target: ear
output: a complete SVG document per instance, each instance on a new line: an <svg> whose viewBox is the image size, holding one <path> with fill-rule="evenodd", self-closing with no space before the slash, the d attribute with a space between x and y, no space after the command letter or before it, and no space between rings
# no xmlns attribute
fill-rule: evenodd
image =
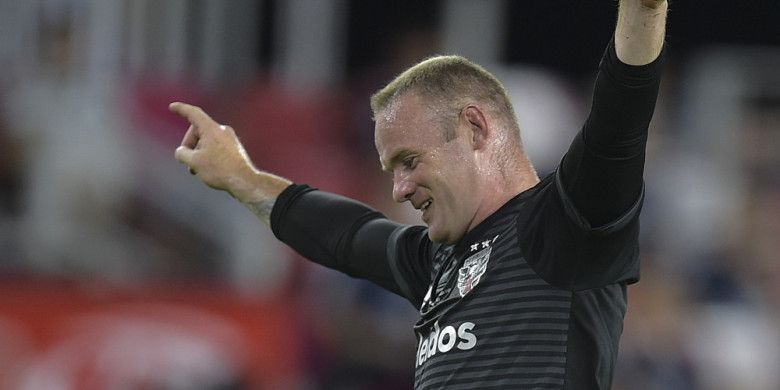
<svg viewBox="0 0 780 390"><path fill-rule="evenodd" d="M487 144L488 138L491 134L491 130L484 111L478 106L474 105L468 105L463 110L461 115L466 124L469 128L474 149L483 149Z"/></svg>

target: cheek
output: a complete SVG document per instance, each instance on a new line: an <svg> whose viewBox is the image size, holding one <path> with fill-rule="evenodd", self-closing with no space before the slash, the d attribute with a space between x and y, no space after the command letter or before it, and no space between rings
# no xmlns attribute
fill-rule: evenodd
<svg viewBox="0 0 780 390"><path fill-rule="evenodd" d="M440 208L443 212L436 216L440 218L444 218L443 223L453 226L461 224L463 219L470 208L469 202L472 197L472 189L460 182L457 178L449 177L447 182L442 184L442 187L438 193Z"/></svg>
<svg viewBox="0 0 780 390"><path fill-rule="evenodd" d="M455 163L448 173L447 182L448 187L454 197L462 203L465 197L471 197L475 190L474 185L477 184L472 174L461 165Z"/></svg>
<svg viewBox="0 0 780 390"><path fill-rule="evenodd" d="M432 161L430 173L433 181L439 188L439 197L443 198L449 205L459 207L464 206L464 197L470 197L474 190L473 186L477 183L474 171L473 172L474 162L470 157L468 150L463 150L462 146L453 141L452 143L432 154Z"/></svg>

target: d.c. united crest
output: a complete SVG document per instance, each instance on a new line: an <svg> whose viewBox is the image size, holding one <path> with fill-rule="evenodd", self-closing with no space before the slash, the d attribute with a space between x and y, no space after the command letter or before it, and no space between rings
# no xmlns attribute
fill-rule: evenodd
<svg viewBox="0 0 780 390"><path fill-rule="evenodd" d="M457 285L461 296L462 297L471 291L479 282L486 270L489 258L492 248L489 246L467 258L464 262L464 265L459 269Z"/></svg>

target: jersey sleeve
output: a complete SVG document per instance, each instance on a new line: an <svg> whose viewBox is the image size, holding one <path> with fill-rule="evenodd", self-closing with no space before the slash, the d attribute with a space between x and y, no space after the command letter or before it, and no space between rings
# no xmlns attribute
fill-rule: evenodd
<svg viewBox="0 0 780 390"><path fill-rule="evenodd" d="M595 86L591 111L581 131L577 134L548 186L549 198L543 212L549 220L560 223L541 223L542 235L556 238L546 243L543 259L537 266L548 279L565 288L581 290L619 282L631 283L638 279L638 218L644 195L643 172L648 128L655 106L659 85L661 58L647 65L633 66L620 62L616 54L613 40L608 47L600 64Z"/></svg>
<svg viewBox="0 0 780 390"><path fill-rule="evenodd" d="M557 172L559 185L578 214L591 227L606 230L620 228L616 223L624 220L627 213L635 210L643 192L643 174L648 127L654 111L660 80L661 56L649 65L633 66L623 63L618 59L612 39L601 61L595 85L591 110L584 126L574 139Z"/></svg>
<svg viewBox="0 0 780 390"><path fill-rule="evenodd" d="M410 227L391 221L375 210L361 203L345 197L317 190L305 185L292 185L281 193L277 199L271 214L271 228L277 238L311 261L342 272L353 277L369 280L405 298L416 306L421 301L430 280L429 270L433 247L423 227Z"/></svg>

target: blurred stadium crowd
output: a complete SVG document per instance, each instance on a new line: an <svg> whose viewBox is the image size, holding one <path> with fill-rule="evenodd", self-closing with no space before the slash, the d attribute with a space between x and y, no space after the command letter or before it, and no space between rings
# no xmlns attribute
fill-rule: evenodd
<svg viewBox="0 0 780 390"><path fill-rule="evenodd" d="M382 174L375 154L368 96L399 70L433 53L454 52L468 56L497 74L511 92L530 154L541 174L552 171L587 114L593 71L612 29L613 3L573 6L568 2L448 1L416 2L329 0L253 1L153 0L0 0L0 389L399 389L412 387L415 308L373 286L311 265L278 243L261 223L228 195L207 189L172 158L186 125L166 110L175 99L201 105L219 121L234 126L257 166L301 182L363 200L401 222L421 223L411 210L391 202L391 179ZM780 56L780 30L763 25L780 17L780 6L758 1L763 9L717 1L693 35L698 10L683 2L672 4L667 71L651 132L646 171L647 192L642 225L642 281L632 288L614 389L780 389ZM567 32L544 30L557 23L568 25Z"/></svg>

